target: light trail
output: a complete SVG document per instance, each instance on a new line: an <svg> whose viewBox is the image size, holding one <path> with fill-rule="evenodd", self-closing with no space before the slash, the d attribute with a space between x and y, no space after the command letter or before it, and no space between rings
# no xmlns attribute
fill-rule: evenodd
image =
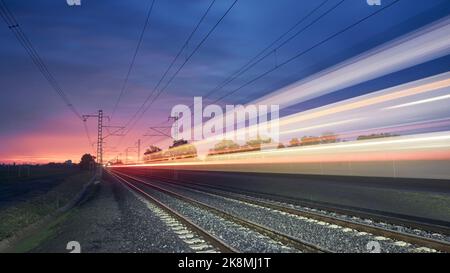
<svg viewBox="0 0 450 273"><path fill-rule="evenodd" d="M280 109L339 90L404 69L450 54L450 17L448 16L440 20L366 52L307 78L248 104L279 105ZM360 101L352 105L348 105L349 109L333 109L337 112L359 108L371 103L378 103L427 91L432 91L440 87L448 87L448 75L443 82L414 88L405 91L406 94L398 93L398 98L393 95L378 98L364 102ZM315 116L302 115L299 119L304 120L321 116L316 112ZM287 123L300 121L295 119L283 119ZM329 113L323 112L322 115L335 113L331 109ZM214 118L224 118L220 116ZM193 127L193 131L198 129Z"/></svg>
<svg viewBox="0 0 450 273"><path fill-rule="evenodd" d="M211 153L212 149L222 138L212 137L192 143L190 149L183 152L179 149L167 151L172 160L139 165L128 165L127 167L185 168L190 169L295 173L397 176L402 172L397 165L412 166L420 162L425 168L410 168L401 175L409 177L450 178L450 168L440 167L442 163L448 164L450 159L450 119L441 117L450 117L450 110L444 101L450 97L450 71L441 74L392 87L317 108L283 117L278 120L280 140L285 141L290 137L310 136L311 143L301 140L304 146L275 149L277 142L254 149L244 149L224 150ZM365 53L262 98L253 103L265 105L279 104L281 109L312 98L317 97L428 61L450 54L450 16L439 21ZM259 132L259 125L225 132L227 138L231 133L236 136ZM366 164L367 168L356 171L352 168L342 169L341 165ZM376 164L394 165L392 172L387 173ZM414 111L402 110L409 106L415 106ZM325 139L324 132L330 132L331 139ZM233 112L215 118L228 118ZM390 135L393 133L408 134L402 136ZM323 143L324 139L335 143ZM376 138L363 140L359 137ZM160 152L162 156L159 160L164 159L164 152ZM307 169L312 164L314 170ZM268 120L263 126L270 125Z"/></svg>
<svg viewBox="0 0 450 273"><path fill-rule="evenodd" d="M429 122L431 127L435 119L428 120L421 118L434 115L442 115L436 111L444 111L449 107L435 105L428 107L420 108L404 113L397 112L392 109L387 113L381 113L380 111L385 110L393 103L411 103L411 100L415 101L417 95L435 96L435 92L444 92L448 94L450 91L450 72L449 72L378 91L317 108L283 117L279 119L279 133L281 138L297 133L321 129L322 131L331 131L343 137L357 137L354 132L360 132L365 131L369 134L371 128L375 129L385 128L389 127L391 132L399 131L390 124L394 123L396 127L404 127L403 119L409 121L420 118L414 122ZM192 143L197 149L198 155L202 157L219 141L215 138L209 138ZM258 131L258 126L253 126L233 131L235 136L248 134L250 132L254 133ZM342 131L341 125L347 125L347 129ZM450 115L450 111L448 110L446 116ZM433 100L432 102L437 102L440 100ZM441 123L442 127L447 125ZM261 125L268 125L266 122Z"/></svg>
<svg viewBox="0 0 450 273"><path fill-rule="evenodd" d="M316 74L257 100L249 104L272 105L279 105L280 109L351 86L428 61L450 54L450 17L445 18L385 44L326 70ZM304 114L295 119L284 119L286 123L299 121L363 107L370 104L381 103L386 101L430 91L450 86L448 73L443 73L444 79L440 81L408 88L402 91L384 96L379 96L375 98L370 98L365 101L359 101L341 108L330 109L328 113L326 111L309 116ZM234 115L234 113L227 113L227 115ZM409 87L404 85L399 88Z"/></svg>
<svg viewBox="0 0 450 273"><path fill-rule="evenodd" d="M237 165L248 166L254 164L265 164L264 160L270 157L270 162L281 168L280 164L288 164L319 162L336 162L343 160L359 162L364 161L380 161L387 158L391 160L448 160L450 152L447 146L438 146L439 138L418 139L414 138L419 132L442 131L448 132L450 128L450 110L445 103L437 104L443 100L432 100L425 107L415 108L414 111L398 112L403 108L384 110L393 104L395 105L416 102L418 96L425 96L435 98L442 93L448 94L450 85L450 73L444 73L435 76L353 98L318 108L284 117L280 119L280 135L283 136L309 132L308 136L321 131L333 131L337 141L352 141L343 143L323 144L274 150L274 145L267 145L270 151L234 150L225 150L224 153L234 153L223 155L219 152L211 156L211 148L219 141L215 139L207 139L193 143L196 148L189 154L195 154L196 158L186 163L187 159L178 159L174 162L142 166L193 166L197 164L210 165ZM411 135L411 140L395 137L367 142L356 140L359 136L375 134L386 134L398 133ZM416 143L421 140L424 151L415 151L412 146L402 147L402 143ZM360 146L366 148L362 154L353 149ZM307 152L317 151L322 154L303 154ZM446 118L439 118L429 119L433 116L441 117L444 113ZM236 133L243 134L246 130L237 130ZM192 157L184 153L182 157ZM397 139L393 142L389 142L391 138ZM250 130L257 130L255 126ZM288 159L282 155L289 155ZM375 146L374 150L368 149ZM389 157L384 156L389 152Z"/></svg>
<svg viewBox="0 0 450 273"><path fill-rule="evenodd" d="M293 147L281 149L277 149L266 151L259 151L221 155L219 155L203 160L195 160L184 162L158 163L148 164L125 165L120 167L153 166L177 166L186 165L209 164L239 164L243 163L248 164L252 164L251 160L262 158L265 160L270 156L270 163L274 157L289 156L289 160L293 160L292 155L310 155L319 152L325 154L338 152L343 154L348 153L374 151L383 152L390 152L404 149L411 150L426 148L430 147L434 149L447 149L445 159L450 159L450 131L446 132L423 134L408 136L401 136L377 140L378 139L353 142L347 142L319 145L311 147ZM235 161L241 159L245 159L245 162ZM325 157L324 162L329 161ZM418 158L410 158L410 160L414 160ZM433 143L431 147L430 144Z"/></svg>
<svg viewBox="0 0 450 273"><path fill-rule="evenodd" d="M288 135L302 132L350 126L353 130L344 129L335 131L338 139L352 141L277 149L273 146L268 145L267 151L263 145L260 151L250 151L222 154L206 155L217 140L209 139L193 143L197 149L197 158L187 155L181 156L176 160L139 165L128 165L128 167L173 168L187 170L292 173L331 175L391 176L426 178L450 179L450 170L447 166L450 160L450 110L446 104L433 98L448 96L450 89L450 72L394 87L281 118L281 135ZM385 111L386 107L419 101L420 96L433 99L423 107L416 107L415 111L397 112L404 108L396 108ZM395 133L397 132L410 134L402 136L392 136L380 139L356 140L361 134L382 133ZM433 129L439 131L434 133L416 133L420 131ZM445 118L428 118L434 115L439 117L445 113Z"/></svg>
<svg viewBox="0 0 450 273"><path fill-rule="evenodd" d="M420 122L402 123L396 124L392 126L382 127L374 127L361 130L357 130L348 132L336 132L336 136L340 139L344 139L347 140L351 139L355 139L360 136L365 135L387 133L407 133L410 131L419 131L428 130L429 133L434 129L442 132L442 128L450 128L450 117L447 118L440 119L421 121Z"/></svg>
<svg viewBox="0 0 450 273"><path fill-rule="evenodd" d="M355 118L353 119L345 120L328 123L321 124L308 127L304 127L296 129L290 130L288 130L280 132L280 135L296 133L301 132L303 132L314 129L325 128L332 126L346 124L362 120L362 118Z"/></svg>
<svg viewBox="0 0 450 273"><path fill-rule="evenodd" d="M255 104L276 104L283 108L317 97L392 73L450 54L450 17L445 18L385 44L330 68L268 95L256 101Z"/></svg>
<svg viewBox="0 0 450 273"><path fill-rule="evenodd" d="M315 109L302 113L292 115L280 121L280 125L285 125L298 122L330 115L352 110L361 109L361 108L383 103L408 97L433 91L450 87L450 73L448 72L439 75L405 84L395 87L375 92L370 94L357 97L352 99L346 100L341 103L337 103Z"/></svg>
<svg viewBox="0 0 450 273"><path fill-rule="evenodd" d="M197 158L180 160L173 162L165 162L133 165L113 166L114 168L143 167L163 168L187 170L222 171L253 172L296 173L338 175L385 176L395 176L429 178L450 179L450 169L448 165L450 158L450 131L393 137L384 139L361 140L356 142L345 142L302 147L295 147L280 149L256 151L252 152L217 155L201 160Z"/></svg>
<svg viewBox="0 0 450 273"><path fill-rule="evenodd" d="M440 96L427 99L417 101L409 103L402 104L385 108L386 109L393 109L405 107L422 104L432 102L441 100L448 99L450 98L450 95L442 95L444 96Z"/></svg>

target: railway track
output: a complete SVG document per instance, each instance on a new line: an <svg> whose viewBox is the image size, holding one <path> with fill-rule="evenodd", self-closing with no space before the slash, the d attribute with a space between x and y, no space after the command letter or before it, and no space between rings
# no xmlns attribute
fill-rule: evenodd
<svg viewBox="0 0 450 273"><path fill-rule="evenodd" d="M190 181L182 181L183 185L180 185L180 181L161 177L155 177L156 180L167 182L175 185L184 187L231 199L238 200L241 202L254 205L268 208L290 214L336 225L368 233L379 236L381 236L426 248L433 249L443 252L450 252L450 243L446 241L433 239L395 230L348 220L333 216L323 214L318 212L301 210L287 206L279 202L278 202L256 198L233 192L220 190L206 189L204 185ZM133 179L138 180L142 183L148 183L131 176L127 176Z"/></svg>
<svg viewBox="0 0 450 273"><path fill-rule="evenodd" d="M150 195L140 188L134 185L130 180L137 182L150 188L181 200L195 206L213 213L224 219L237 224L241 226L257 232L275 241L289 246L302 252L319 253L326 253L330 251L317 245L302 240L260 224L229 213L223 210L216 208L205 203L164 188L141 180L137 178L121 173L113 172L109 172L114 176L124 182L129 186L131 186L135 189L139 189L139 192L150 197ZM164 206L161 202L152 197L151 198ZM183 217L179 214L180 217Z"/></svg>
<svg viewBox="0 0 450 273"><path fill-rule="evenodd" d="M137 187L125 179L109 171L107 172L133 191L139 194L153 203L160 209L156 209L156 213L178 234L186 237L180 237L183 239L189 244L192 249L199 253L204 252L211 252L234 253L238 252L238 251L191 221L176 211L167 206L138 187ZM198 238L194 238L196 234ZM207 244L203 243L207 241Z"/></svg>

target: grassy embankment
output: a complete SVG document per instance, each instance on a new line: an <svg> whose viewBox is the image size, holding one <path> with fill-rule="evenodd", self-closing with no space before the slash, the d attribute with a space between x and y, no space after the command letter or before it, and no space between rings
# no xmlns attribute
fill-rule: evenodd
<svg viewBox="0 0 450 273"><path fill-rule="evenodd" d="M6 239L26 227L38 221L44 217L54 212L58 209L62 207L75 197L78 192L82 189L83 185L91 179L93 172L82 172L75 169L50 169L42 167L41 169L37 168L31 177L10 177L7 179L0 179L0 183L29 183L29 179L43 178L48 177L59 177L62 181L45 193L39 194L25 201L21 201L0 210L0 240Z"/></svg>

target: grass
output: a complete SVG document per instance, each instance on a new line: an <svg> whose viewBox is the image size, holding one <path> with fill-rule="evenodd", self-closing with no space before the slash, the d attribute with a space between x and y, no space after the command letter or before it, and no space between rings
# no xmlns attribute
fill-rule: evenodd
<svg viewBox="0 0 450 273"><path fill-rule="evenodd" d="M78 172L78 168L74 167L67 167L61 166L57 167L53 166L29 166L31 167L23 166L9 166L11 167L4 166L0 166L0 182L17 182L40 178L44 178L49 176L62 175L69 175L74 174ZM19 168L21 169L20 176L19 175ZM27 172L29 167L29 173Z"/></svg>
<svg viewBox="0 0 450 273"><path fill-rule="evenodd" d="M8 252L17 253L23 253L28 252L34 249L42 243L56 235L59 225L67 220L71 216L73 212L69 211L61 215L57 218L49 223L43 228L37 232L27 237L22 240L16 245L11 248Z"/></svg>
<svg viewBox="0 0 450 273"><path fill-rule="evenodd" d="M0 211L0 241L11 236L18 231L32 224L55 211L69 202L82 188L85 183L92 177L92 173L88 172L82 172L78 171L78 173L66 177L63 182L46 193L29 200L17 204Z"/></svg>

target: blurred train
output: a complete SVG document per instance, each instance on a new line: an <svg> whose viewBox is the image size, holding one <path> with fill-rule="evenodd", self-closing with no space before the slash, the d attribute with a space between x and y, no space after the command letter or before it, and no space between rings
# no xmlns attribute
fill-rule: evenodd
<svg viewBox="0 0 450 273"><path fill-rule="evenodd" d="M167 150L163 150L144 154L144 162L147 163L162 161L167 161L176 160L180 159L193 158L197 157L197 152L195 146L191 144L186 144L178 146L172 147Z"/></svg>
<svg viewBox="0 0 450 273"><path fill-rule="evenodd" d="M257 147L244 147L233 150L216 152L212 151L204 158L198 157L196 147L191 144L184 145L146 155L144 164L115 166L116 167L129 167L144 166L162 169L245 172L305 174L355 176L398 177L413 178L443 179L450 180L450 131L438 132L411 135L337 142L314 145L268 149L264 150Z"/></svg>

